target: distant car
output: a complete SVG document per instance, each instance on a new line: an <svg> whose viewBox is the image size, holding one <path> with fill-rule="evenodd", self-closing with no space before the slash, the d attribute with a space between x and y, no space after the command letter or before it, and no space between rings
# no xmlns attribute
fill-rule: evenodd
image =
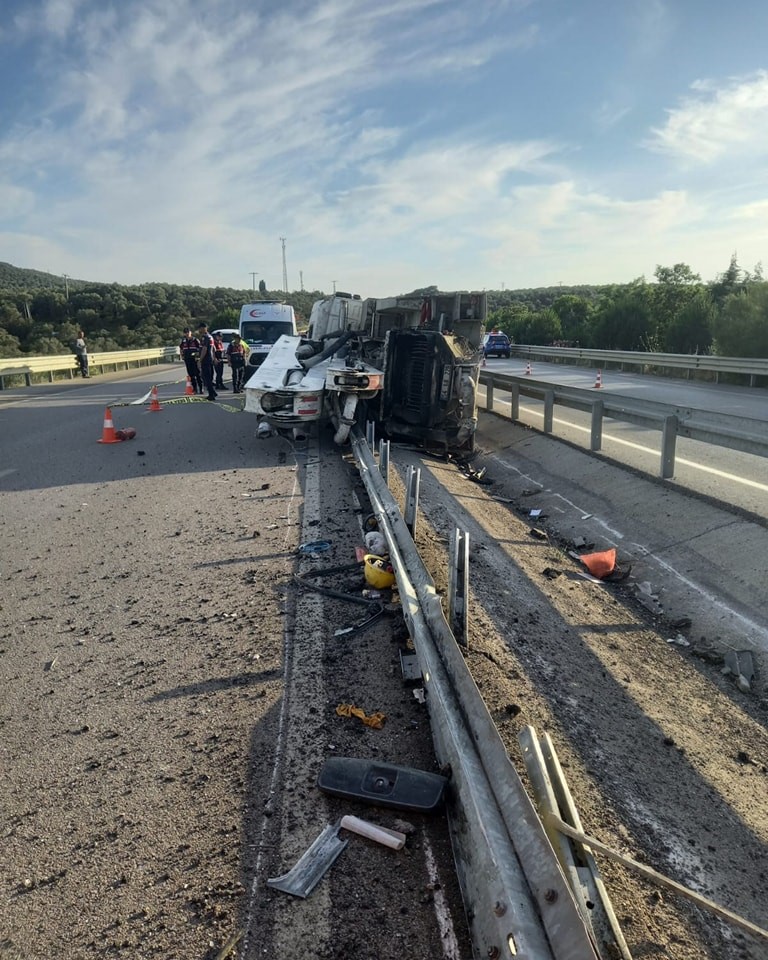
<svg viewBox="0 0 768 960"><path fill-rule="evenodd" d="M508 336L502 333L494 333L485 336L483 344L483 352L486 357L495 356L509 358L511 355L511 342Z"/></svg>
<svg viewBox="0 0 768 960"><path fill-rule="evenodd" d="M227 347L232 340L233 335L239 334L239 330L235 328L220 328L212 331L212 336L220 336L224 344L225 352Z"/></svg>

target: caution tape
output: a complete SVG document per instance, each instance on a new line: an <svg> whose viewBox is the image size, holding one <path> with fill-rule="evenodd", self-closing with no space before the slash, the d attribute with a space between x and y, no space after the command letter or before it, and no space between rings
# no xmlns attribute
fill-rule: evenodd
<svg viewBox="0 0 768 960"><path fill-rule="evenodd" d="M162 406L202 402L207 403L207 398L203 396L185 396L187 395L176 398L164 399L160 402ZM111 408L115 408L145 404L150 397L152 390L139 400L129 401L115 401L107 405ZM215 405L220 409L226 412L237 413L244 411L244 406L235 406L228 403L220 402Z"/></svg>

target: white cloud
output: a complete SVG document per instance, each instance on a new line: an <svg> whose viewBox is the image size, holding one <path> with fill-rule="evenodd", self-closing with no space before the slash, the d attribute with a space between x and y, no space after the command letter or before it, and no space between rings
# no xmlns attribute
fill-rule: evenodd
<svg viewBox="0 0 768 960"><path fill-rule="evenodd" d="M668 111L668 119L663 127L652 129L653 136L645 144L651 149L684 160L699 163L708 163L732 153L745 153L747 147L752 156L764 157L768 147L765 131L768 124L768 71L761 70L748 78L732 79L723 87L718 89L709 82L700 81L691 85L695 95L683 100L682 105Z"/></svg>
<svg viewBox="0 0 768 960"><path fill-rule="evenodd" d="M35 196L33 191L8 183L4 183L0 182L0 208L4 213L6 217L12 218L29 212L34 208Z"/></svg>
<svg viewBox="0 0 768 960"><path fill-rule="evenodd" d="M70 29L79 8L82 4L82 0L46 0L42 13L43 22L46 30L59 37L64 37Z"/></svg>

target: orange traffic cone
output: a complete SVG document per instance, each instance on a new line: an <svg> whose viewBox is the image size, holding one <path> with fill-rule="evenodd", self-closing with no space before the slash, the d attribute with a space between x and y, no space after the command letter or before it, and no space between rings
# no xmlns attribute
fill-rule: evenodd
<svg viewBox="0 0 768 960"><path fill-rule="evenodd" d="M601 371L602 370L598 369L594 386L594 388L598 389L602 387L602 382Z"/></svg>
<svg viewBox="0 0 768 960"><path fill-rule="evenodd" d="M112 419L111 409L107 406L104 418L102 438L97 442L108 444L121 442L123 438L117 436Z"/></svg>
<svg viewBox="0 0 768 960"><path fill-rule="evenodd" d="M195 390L193 386L191 377L187 375L186 381L185 396L191 396L195 395Z"/></svg>
<svg viewBox="0 0 768 960"><path fill-rule="evenodd" d="M531 365L530 360L527 364L527 366L525 371L525 375L528 376L532 375Z"/></svg>
<svg viewBox="0 0 768 960"><path fill-rule="evenodd" d="M163 410L159 402L158 395L157 386L153 386L151 393L151 403L149 409L150 412L158 412Z"/></svg>

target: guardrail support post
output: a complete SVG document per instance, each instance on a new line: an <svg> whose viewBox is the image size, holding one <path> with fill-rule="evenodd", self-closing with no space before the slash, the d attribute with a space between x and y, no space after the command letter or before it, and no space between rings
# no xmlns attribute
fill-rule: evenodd
<svg viewBox="0 0 768 960"><path fill-rule="evenodd" d="M492 413L494 402L494 396L493 383L489 381L486 385L486 410Z"/></svg>
<svg viewBox="0 0 768 960"><path fill-rule="evenodd" d="M375 450L375 425L373 421L366 421L366 441L368 445L372 452Z"/></svg>
<svg viewBox="0 0 768 960"><path fill-rule="evenodd" d="M602 431L603 425L604 403L599 400L592 403L591 422L591 432L590 447L591 451L597 451L601 450L602 442Z"/></svg>
<svg viewBox="0 0 768 960"><path fill-rule="evenodd" d="M415 539L415 531L418 508L419 491L420 483L420 470L409 465L407 475L407 482L404 521L412 539Z"/></svg>
<svg viewBox="0 0 768 960"><path fill-rule="evenodd" d="M468 647L468 591L469 569L469 532L454 528L450 536L449 577L448 593L449 605L449 614L448 621L456 639L462 646Z"/></svg>
<svg viewBox="0 0 768 960"><path fill-rule="evenodd" d="M519 420L519 399L520 393L518 384L514 384L510 391L510 416L511 420L515 421Z"/></svg>
<svg viewBox="0 0 768 960"><path fill-rule="evenodd" d="M379 471L386 485L388 486L389 480L390 442L381 440L379 444Z"/></svg>
<svg viewBox="0 0 768 960"><path fill-rule="evenodd" d="M678 427L678 417L675 415L671 415L664 418L662 430L661 473L662 479L671 479L674 475L676 442Z"/></svg>
<svg viewBox="0 0 768 960"><path fill-rule="evenodd" d="M543 429L544 433L552 433L553 427L553 418L555 394L553 390L546 390L544 394L544 412Z"/></svg>

